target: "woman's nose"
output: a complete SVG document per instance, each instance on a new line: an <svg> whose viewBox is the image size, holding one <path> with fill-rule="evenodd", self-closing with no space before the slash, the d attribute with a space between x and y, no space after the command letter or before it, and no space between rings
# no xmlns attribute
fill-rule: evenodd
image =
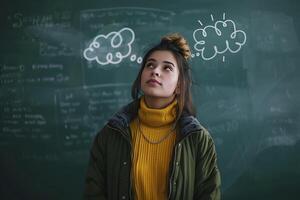
<svg viewBox="0 0 300 200"><path fill-rule="evenodd" d="M157 72L152 72L152 75L155 76L159 76L159 73Z"/></svg>
<svg viewBox="0 0 300 200"><path fill-rule="evenodd" d="M152 74L150 75L154 76L158 76L159 78L160 74L159 69L156 68L158 67L154 68L152 71Z"/></svg>

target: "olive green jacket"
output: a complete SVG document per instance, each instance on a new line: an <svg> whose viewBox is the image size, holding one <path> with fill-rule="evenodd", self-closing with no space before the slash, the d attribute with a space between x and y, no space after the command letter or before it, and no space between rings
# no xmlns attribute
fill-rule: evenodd
<svg viewBox="0 0 300 200"><path fill-rule="evenodd" d="M90 158L85 181L84 199L89 200L106 200L129 199L134 199L131 180L131 165L132 157L131 149L132 149L129 123L137 116L136 110L137 102L132 102L115 114L96 136L90 152ZM217 160L215 146L211 136L206 129L202 127L196 118L183 114L179 121L179 131L177 131L176 143L174 148L173 157L171 161L169 175L169 184L168 199L175 200L190 200L194 199L205 200L220 200L220 183L221 185L220 174L217 165Z"/></svg>

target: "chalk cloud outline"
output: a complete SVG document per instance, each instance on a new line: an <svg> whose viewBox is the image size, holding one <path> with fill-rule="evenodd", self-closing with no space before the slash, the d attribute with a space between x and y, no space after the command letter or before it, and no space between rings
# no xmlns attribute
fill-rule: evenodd
<svg viewBox="0 0 300 200"><path fill-rule="evenodd" d="M135 39L135 34L133 30L127 27L123 27L120 31L113 31L106 35L101 34L95 37L88 47L83 51L83 55L85 59L89 61L93 61L95 60L98 64L102 65L115 64L119 64L124 58L128 57L131 53L132 48L131 46ZM106 55L101 55L97 54L97 49L101 48L101 41L107 42L110 43L110 47L117 51L111 52L106 52L105 51ZM125 44L123 44L123 39L122 35L127 34L131 35L129 41L125 41ZM128 50L123 54L122 55L123 52L117 50L121 48Z"/></svg>
<svg viewBox="0 0 300 200"><path fill-rule="evenodd" d="M196 29L193 33L193 38L196 43L194 45L194 49L199 52L201 52L200 54L203 60L210 60L212 59L219 54L222 54L228 51L232 53L236 53L240 51L241 47L245 44L247 39L246 34L244 31L236 29L236 26L234 21L229 19L225 20L225 13L223 16L223 21L221 20L216 21L214 25L210 25L206 26L203 28ZM211 47L204 46L206 45L205 39L210 36L207 33L209 29L213 29L213 30L217 36L218 37L222 37L222 32L221 30L225 28L230 28L230 26L233 30L230 35L229 41L227 37L225 40L225 45L226 47L222 49L222 48L215 45ZM209 49L207 48L212 48L215 52L211 55L206 55L206 49ZM202 25L201 21L200 24ZM225 39L220 38L223 40Z"/></svg>

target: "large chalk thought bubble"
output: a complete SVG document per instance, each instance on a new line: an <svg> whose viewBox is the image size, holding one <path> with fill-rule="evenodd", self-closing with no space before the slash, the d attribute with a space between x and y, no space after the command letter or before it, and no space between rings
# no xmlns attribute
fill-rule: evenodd
<svg viewBox="0 0 300 200"><path fill-rule="evenodd" d="M102 65L113 64L117 64L121 62L124 58L128 57L131 53L132 48L132 44L135 38L135 35L132 29L126 27L117 32L112 32L106 35L97 35L89 45L89 47L84 50L83 54L85 58L89 61L95 61L99 64Z"/></svg>
<svg viewBox="0 0 300 200"><path fill-rule="evenodd" d="M219 54L223 54L226 52L237 53L246 42L246 33L241 30L237 30L236 27L235 22L229 19L225 20L225 14L223 14L223 20L216 21L213 25L209 25L202 28L196 29L193 33L193 38L195 42L194 49L197 51L196 56L200 56L201 56L203 60L211 60ZM211 15L212 22L214 22L213 16ZM202 27L203 25L199 19L199 22ZM223 55L223 63L225 59ZM192 57L195 56L193 53Z"/></svg>

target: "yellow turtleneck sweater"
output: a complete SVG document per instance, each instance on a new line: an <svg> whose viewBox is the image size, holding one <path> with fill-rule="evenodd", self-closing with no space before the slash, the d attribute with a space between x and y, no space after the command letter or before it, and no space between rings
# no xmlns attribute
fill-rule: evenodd
<svg viewBox="0 0 300 200"><path fill-rule="evenodd" d="M140 108L138 114L139 119L136 119L131 122L130 126L132 134L133 157L132 168L132 177L135 194L135 199L140 200L163 200L167 199L169 168L176 137L175 130L173 130L173 123L176 117L176 109L177 101L175 100L169 105L162 109L152 109L147 106L143 96L140 101ZM157 142L162 141L156 144L150 142Z"/></svg>

